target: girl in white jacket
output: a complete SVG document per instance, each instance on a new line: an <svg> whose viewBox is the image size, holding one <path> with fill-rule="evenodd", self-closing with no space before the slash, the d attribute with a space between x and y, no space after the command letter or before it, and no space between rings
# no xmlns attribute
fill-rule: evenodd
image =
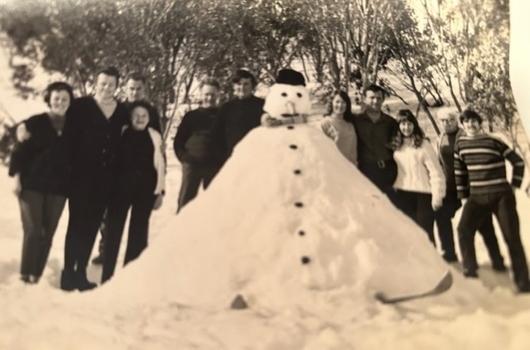
<svg viewBox="0 0 530 350"><path fill-rule="evenodd" d="M444 174L434 149L428 140L411 111L406 108L398 111L397 120L400 127L393 140L394 156L398 169L398 174L394 184L396 192L396 206L412 219L426 231L430 240L434 243L433 227L434 223L434 212L441 207L446 189Z"/></svg>

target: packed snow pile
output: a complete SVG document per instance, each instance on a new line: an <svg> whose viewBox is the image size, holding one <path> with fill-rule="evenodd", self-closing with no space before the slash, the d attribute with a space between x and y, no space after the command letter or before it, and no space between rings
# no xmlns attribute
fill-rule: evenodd
<svg viewBox="0 0 530 350"><path fill-rule="evenodd" d="M208 306L216 308L227 308L235 295L242 294L249 303L275 308L303 303L322 293L339 294L348 299L360 296L369 298L378 292L396 296L421 293L434 288L448 269L422 230L395 208L382 193L339 153L335 145L319 129L304 124L270 128L259 128L251 132L236 148L235 152L206 192L182 210L179 215L168 221L159 237L139 259L103 288L118 294L128 285L127 291L135 300Z"/></svg>

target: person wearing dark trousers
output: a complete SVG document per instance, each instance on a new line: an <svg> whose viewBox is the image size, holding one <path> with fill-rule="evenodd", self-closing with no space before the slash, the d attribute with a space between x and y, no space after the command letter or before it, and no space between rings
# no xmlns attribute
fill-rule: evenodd
<svg viewBox="0 0 530 350"><path fill-rule="evenodd" d="M226 161L231 155L235 146L253 129L261 125L261 119L263 111L264 100L253 95L253 93L257 85L257 80L249 71L242 69L236 71L232 79L232 83L234 98L222 105L214 127L215 133L215 147L219 149L224 155L223 161Z"/></svg>
<svg viewBox="0 0 530 350"><path fill-rule="evenodd" d="M395 119L388 115L382 112L381 108L384 101L385 91L382 87L372 84L365 88L363 93L364 99L364 109L362 113L355 116L353 120L358 139L358 158L359 170L381 190L393 203L395 200L395 193L393 186L395 180L397 176L397 167L393 157L393 151L390 144L392 137L398 132L398 125Z"/></svg>
<svg viewBox="0 0 530 350"><path fill-rule="evenodd" d="M146 106L148 107L149 115L149 126L157 131L161 134L163 134L160 116L156 108L147 101L146 93L147 87L147 82L146 77L136 72L129 75L125 87L125 94L126 98L124 104L129 110L132 103L136 101L144 101ZM105 248L106 220L106 211L103 220L100 226L100 240L98 246L98 255L92 259L92 263L96 265L103 265Z"/></svg>
<svg viewBox="0 0 530 350"><path fill-rule="evenodd" d="M434 149L426 137L417 120L409 109L398 110L397 118L399 130L393 138L394 158L397 164L398 174L394 184L396 190L395 199L396 206L417 223L427 234L430 241L435 245L434 232L434 212L440 208L445 194L445 181L443 173Z"/></svg>
<svg viewBox="0 0 530 350"><path fill-rule="evenodd" d="M119 80L119 72L113 67L100 71L96 76L95 93L93 97L83 97L75 100L67 112L63 134L71 168L71 185L69 191L69 219L65 243L65 260L61 278L61 289L68 291L76 289L82 291L94 288L98 285L87 280L86 270L97 233L109 200L109 194L115 182L116 166L116 156L123 126L129 123L127 108L122 104L116 101L114 97Z"/></svg>
<svg viewBox="0 0 530 350"><path fill-rule="evenodd" d="M14 177L15 182L14 193L18 197L24 234L20 273L22 282L34 284L38 282L41 277L47 262L53 238L66 202L67 188L69 170L64 151L62 133L64 125L65 114L74 96L71 86L63 82L55 82L47 86L44 96L44 100L50 108L49 112L33 116L21 123L17 129L19 142L13 152L9 170L9 175Z"/></svg>
<svg viewBox="0 0 530 350"><path fill-rule="evenodd" d="M453 262L457 261L455 249L452 220L456 212L461 206L461 202L457 196L454 168L454 147L456 139L465 134L464 130L460 129L458 125L458 112L455 108L447 107L438 111L438 118L442 124L443 132L438 142L438 153L440 162L444 170L447 190L441 208L435 212L435 218L444 258L447 262ZM496 271L502 272L507 270L504 263L504 259L500 251L491 216L484 220L478 231L482 237L492 263L492 268Z"/></svg>
<svg viewBox="0 0 530 350"><path fill-rule="evenodd" d="M164 193L165 171L165 162L162 147L162 138L159 132L148 126L149 120L148 104L141 101L131 103L131 127L126 126L123 131L117 156L117 175L115 184L108 207L107 230L105 237L105 258L103 264L102 283L108 281L114 274L125 223L130 208L131 210L127 246L125 256L124 265L137 258L147 246L149 221L152 210L161 207Z"/></svg>
<svg viewBox="0 0 530 350"><path fill-rule="evenodd" d="M222 157L218 148L214 147L213 139L214 135L214 126L219 111L217 106L220 88L219 84L216 80L210 79L206 79L201 82L200 88L201 94L201 106L185 114L178 128L174 141L174 150L177 157L182 165L182 177L181 186L178 199L177 213L190 201L195 198L202 183L204 189L208 189L207 188L221 167Z"/></svg>
<svg viewBox="0 0 530 350"><path fill-rule="evenodd" d="M524 163L521 157L500 140L481 132L482 117L477 113L468 109L459 116L467 135L459 137L455 144L455 178L459 198L466 199L460 221L457 227L463 264L463 272L465 276L474 278L478 277L474 244L474 233L492 213L496 215L509 251L514 279L516 287L519 292L530 292L530 283L526 258L520 235L520 226L517 211L514 190L520 187L524 174ZM511 184L507 181L505 159L513 165L513 172Z"/></svg>

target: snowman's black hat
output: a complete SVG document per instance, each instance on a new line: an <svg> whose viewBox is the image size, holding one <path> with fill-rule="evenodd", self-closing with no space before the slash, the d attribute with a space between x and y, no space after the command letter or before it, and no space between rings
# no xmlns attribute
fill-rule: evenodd
<svg viewBox="0 0 530 350"><path fill-rule="evenodd" d="M278 76L276 80L277 85L278 84L299 85L305 86L305 79L303 75L299 72L292 69L286 68L287 69L282 69L278 72Z"/></svg>

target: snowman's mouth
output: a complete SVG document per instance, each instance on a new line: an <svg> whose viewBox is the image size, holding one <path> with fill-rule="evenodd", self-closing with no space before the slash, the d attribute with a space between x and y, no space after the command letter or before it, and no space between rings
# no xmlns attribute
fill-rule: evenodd
<svg viewBox="0 0 530 350"><path fill-rule="evenodd" d="M294 117L300 116L301 115L297 113L293 114L288 113L284 113L280 115L285 118Z"/></svg>

